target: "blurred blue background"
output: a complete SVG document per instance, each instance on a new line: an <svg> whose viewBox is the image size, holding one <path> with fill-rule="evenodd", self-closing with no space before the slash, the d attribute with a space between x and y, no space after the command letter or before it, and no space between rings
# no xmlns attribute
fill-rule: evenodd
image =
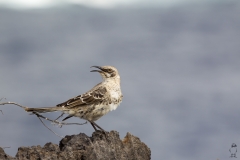
<svg viewBox="0 0 240 160"><path fill-rule="evenodd" d="M239 124L240 102L240 1L236 0L216 1L190 1L186 0L172 1L157 0L147 1L63 1L59 3L52 1L41 3L37 0L32 4L27 1L0 0L0 97L6 97L8 101L13 101L29 107L40 107L53 106L85 92L102 80L99 74L89 72L92 65L113 65L120 71L122 90L124 96L123 101L117 109L98 120L98 124L107 131L117 130L122 138L129 132L138 137L152 150L152 159L184 160L227 159L230 155L229 150L233 142L240 146L240 130ZM43 126L37 117L29 115L19 107L8 105L0 108L5 114L0 116L0 147L12 146L4 151L14 157L17 152L17 147L24 146L43 145L48 142L59 143L60 139ZM46 122L53 130L62 136L76 134L81 132L91 136L93 129L91 125L58 127ZM53 119L57 117L60 113L50 113L44 115ZM75 117L67 122L85 122Z"/></svg>

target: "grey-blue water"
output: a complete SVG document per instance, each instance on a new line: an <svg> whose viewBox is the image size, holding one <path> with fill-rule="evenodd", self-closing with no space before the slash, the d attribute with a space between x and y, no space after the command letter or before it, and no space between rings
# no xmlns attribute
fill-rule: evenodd
<svg viewBox="0 0 240 160"><path fill-rule="evenodd" d="M32 10L20 10L0 9L0 97L6 97L8 101L13 101L31 107L38 107L53 106L75 96L83 93L101 81L100 75L89 72L92 65L112 65L118 68L121 76L122 91L124 96L123 101L117 109L96 122L107 131L117 130L122 138L129 132L137 136L151 148L153 160L161 159L174 160L218 160L229 159L231 143L235 143L240 146L240 29L240 3L232 1L228 3L216 3L196 5L185 5L168 8L123 8L107 10L94 9L77 6L68 6L55 8ZM48 142L58 143L60 139L43 126L37 117L28 114L19 107L9 105L0 107L4 114L0 114L0 147L12 147L4 150L14 157L18 147L23 146L43 145ZM58 127L46 122L54 131L63 136L83 132L90 136L93 130L92 125ZM84 122L82 119L73 118L67 122ZM60 114L44 114L53 119Z"/></svg>

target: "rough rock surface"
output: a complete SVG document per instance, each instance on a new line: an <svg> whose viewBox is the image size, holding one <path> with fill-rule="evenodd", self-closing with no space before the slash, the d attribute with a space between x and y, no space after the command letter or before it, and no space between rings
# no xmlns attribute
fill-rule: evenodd
<svg viewBox="0 0 240 160"><path fill-rule="evenodd" d="M114 131L109 132L108 131L106 135L99 131L93 133L92 137L89 137L83 133L76 135L66 136L60 141L59 146L50 142L44 145L44 147L38 146L26 147L22 147L18 148L18 151L15 158L7 155L1 147L0 150L0 159L3 160L64 160L70 160L68 159L75 160L149 160L151 156L151 152L149 148L142 142L141 142L139 138L132 135L129 132L122 141L120 138L118 132Z"/></svg>
<svg viewBox="0 0 240 160"><path fill-rule="evenodd" d="M3 148L0 147L0 160L14 160L16 159L8 155L4 152Z"/></svg>

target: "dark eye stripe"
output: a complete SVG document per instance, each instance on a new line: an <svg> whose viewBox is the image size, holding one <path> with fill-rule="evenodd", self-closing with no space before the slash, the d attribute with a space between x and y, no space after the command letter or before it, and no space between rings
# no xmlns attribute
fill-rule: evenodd
<svg viewBox="0 0 240 160"><path fill-rule="evenodd" d="M110 73L115 72L111 69L104 69L104 71Z"/></svg>

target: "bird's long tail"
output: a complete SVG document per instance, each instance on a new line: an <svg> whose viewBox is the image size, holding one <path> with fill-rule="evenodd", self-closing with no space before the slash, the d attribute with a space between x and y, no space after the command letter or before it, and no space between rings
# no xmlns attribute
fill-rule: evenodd
<svg viewBox="0 0 240 160"><path fill-rule="evenodd" d="M25 111L30 112L44 113L48 112L63 111L63 108L61 107L45 107L43 108L26 108Z"/></svg>

